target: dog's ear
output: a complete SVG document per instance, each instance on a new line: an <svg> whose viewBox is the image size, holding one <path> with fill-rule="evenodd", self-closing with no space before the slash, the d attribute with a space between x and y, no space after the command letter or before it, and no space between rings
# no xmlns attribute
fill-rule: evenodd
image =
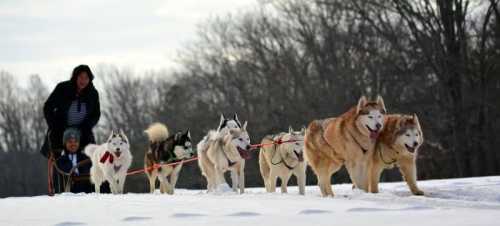
<svg viewBox="0 0 500 226"><path fill-rule="evenodd" d="M221 128L225 120L225 115L224 117L223 113L221 113L219 126L218 127L217 131L220 131L220 129L223 129Z"/></svg>
<svg viewBox="0 0 500 226"><path fill-rule="evenodd" d="M377 101L377 105L378 105L382 108L382 112L384 115L387 111L386 110L385 104L383 99L379 94L377 97L376 103Z"/></svg>
<svg viewBox="0 0 500 226"><path fill-rule="evenodd" d="M239 120L237 113L234 113L234 114L233 118L239 127L241 128L241 122Z"/></svg>
<svg viewBox="0 0 500 226"><path fill-rule="evenodd" d="M126 143L128 144L129 142L128 138L122 129L120 129L120 136L125 142Z"/></svg>
<svg viewBox="0 0 500 226"><path fill-rule="evenodd" d="M305 135L306 129L306 127L304 126L302 126L300 133L304 135Z"/></svg>
<svg viewBox="0 0 500 226"><path fill-rule="evenodd" d="M188 138L191 138L190 129L187 129L186 133L185 133Z"/></svg>
<svg viewBox="0 0 500 226"><path fill-rule="evenodd" d="M112 139L115 135L114 136L114 132L112 129L109 137L108 136L108 141Z"/></svg>
<svg viewBox="0 0 500 226"><path fill-rule="evenodd" d="M356 114L359 114L363 107L366 105L367 101L366 97L363 95L358 101Z"/></svg>
<svg viewBox="0 0 500 226"><path fill-rule="evenodd" d="M291 125L289 127L289 132L288 130L289 134L292 134L293 133L293 129Z"/></svg>
<svg viewBox="0 0 500 226"><path fill-rule="evenodd" d="M421 126L419 122L418 116L414 113L412 116L413 121L414 123L417 127L420 133L422 131L421 128Z"/></svg>
<svg viewBox="0 0 500 226"><path fill-rule="evenodd" d="M247 122L246 120L242 128L243 131L246 131L247 126Z"/></svg>

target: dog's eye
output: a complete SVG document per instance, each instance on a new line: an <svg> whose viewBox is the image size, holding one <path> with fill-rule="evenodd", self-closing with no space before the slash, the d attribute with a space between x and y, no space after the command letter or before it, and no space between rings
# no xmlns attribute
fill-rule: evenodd
<svg viewBox="0 0 500 226"><path fill-rule="evenodd" d="M380 116L379 114L378 118L382 118L381 114Z"/></svg>
<svg viewBox="0 0 500 226"><path fill-rule="evenodd" d="M239 141L243 141L243 139L241 138L239 138Z"/></svg>
<svg viewBox="0 0 500 226"><path fill-rule="evenodd" d="M410 137L410 134L406 134L407 137Z"/></svg>
<svg viewBox="0 0 500 226"><path fill-rule="evenodd" d="M373 116L368 116L369 119L373 119Z"/></svg>

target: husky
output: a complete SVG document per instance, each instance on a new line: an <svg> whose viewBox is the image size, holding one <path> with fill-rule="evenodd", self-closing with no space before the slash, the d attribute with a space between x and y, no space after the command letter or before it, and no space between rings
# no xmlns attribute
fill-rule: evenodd
<svg viewBox="0 0 500 226"><path fill-rule="evenodd" d="M149 148L144 157L144 166L145 172L149 180L150 192L154 193L156 186L157 177L160 182L160 192L162 193L173 194L180 170L182 169L183 164L182 160L191 158L193 154L192 147L191 137L189 129L185 133L178 132L173 135L169 136L168 128L164 124L156 123L149 126L149 128L144 132L148 135L149 143ZM154 168L160 163L160 168ZM167 165L171 163L175 165ZM170 182L168 178L170 175Z"/></svg>
<svg viewBox="0 0 500 226"><path fill-rule="evenodd" d="M318 178L318 184L323 196L334 196L331 186L331 175L345 165L354 186L363 190L367 191L367 167L369 159L369 154L373 151L378 136L383 127L386 108L383 100L379 95L376 101L368 101L364 96L359 99L358 104L337 118L330 118L322 120L315 120L310 123L306 131L305 138L305 146L304 151L306 160Z"/></svg>
<svg viewBox="0 0 500 226"><path fill-rule="evenodd" d="M240 129L241 127L241 123L239 119L238 120L238 116L235 112L233 118L226 118L223 113L222 115L221 113L220 121L219 125L216 130L215 133L208 133L206 137L205 135L202 140L198 143L197 148L197 150L206 150L208 147L207 142L209 139L215 139L215 138L218 134L219 133L223 132L229 129ZM212 138L208 136L210 135L213 136Z"/></svg>
<svg viewBox="0 0 500 226"><path fill-rule="evenodd" d="M287 193L287 183L293 173L297 178L299 190L299 194L304 195L305 193L306 171L306 164L303 157L305 127L300 131L294 131L291 126L288 133L281 133L277 135L269 135L264 138L261 143L264 144L270 144L274 143L274 145L265 146L261 147L259 155L259 162L260 170L267 192L275 192L276 186L276 181L278 177L281 179L281 189L282 193Z"/></svg>
<svg viewBox="0 0 500 226"><path fill-rule="evenodd" d="M219 132L222 130L227 128L228 129L242 128L241 123L238 118L238 115L235 113L232 119L230 118L225 118L225 117L222 113L221 115L220 122L217 131Z"/></svg>
<svg viewBox="0 0 500 226"><path fill-rule="evenodd" d="M244 179L244 172L245 160L250 158L249 152L251 148L249 135L246 129L247 123L246 121L242 128L233 128L218 132L214 130L210 131L207 137L209 137L206 143L207 149L198 149L198 163L202 172L202 175L206 177L207 181L207 189L208 193L217 191L220 185L225 185L224 172L231 171L232 186L233 190L237 192L239 187L239 193L244 193L245 182Z"/></svg>
<svg viewBox="0 0 500 226"><path fill-rule="evenodd" d="M108 181L110 186L111 192L114 194L123 194L124 184L126 179L127 173L132 161L132 156L129 149L130 145L127 136L120 130L119 134L112 131L106 143L100 145L90 144L85 147L84 152L91 159L92 165L90 170L91 182L94 184L96 193L100 193L100 186L104 181Z"/></svg>
<svg viewBox="0 0 500 226"><path fill-rule="evenodd" d="M423 142L423 135L417 115L413 114L412 116L408 115L390 115L386 116L385 128L382 131L378 140L369 165L368 177L369 179L369 192L378 193L378 185L380 176L384 168L392 168L397 165L398 167L412 193L415 195L423 195L424 193L417 187L416 160L418 149Z"/></svg>

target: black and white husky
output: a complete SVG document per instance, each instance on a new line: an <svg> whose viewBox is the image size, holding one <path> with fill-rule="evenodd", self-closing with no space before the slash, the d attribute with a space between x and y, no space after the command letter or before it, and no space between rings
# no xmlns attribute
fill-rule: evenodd
<svg viewBox="0 0 500 226"><path fill-rule="evenodd" d="M224 129L241 129L242 127L242 125L238 118L238 115L235 113L233 117L234 118L226 118L222 113L221 115L220 122L218 127L217 132L219 132Z"/></svg>
<svg viewBox="0 0 500 226"><path fill-rule="evenodd" d="M183 165L182 160L191 158L193 154L192 147L191 136L189 130L185 132L178 132L170 136L166 125L159 123L154 123L144 132L148 135L149 141L149 148L145 155L144 166L146 175L148 176L150 188L150 192L154 193L156 180L158 178L160 182L160 192L162 193L173 194L179 173ZM158 164L162 165L158 168L155 168Z"/></svg>
<svg viewBox="0 0 500 226"><path fill-rule="evenodd" d="M105 181L109 181L111 192L114 194L122 194L127 173L132 161L132 156L129 149L129 142L127 136L120 130L119 134L112 131L106 143L100 145L90 144L84 148L84 153L91 159L92 165L90 172L91 176L91 182L94 184L96 193L100 193L100 186Z"/></svg>

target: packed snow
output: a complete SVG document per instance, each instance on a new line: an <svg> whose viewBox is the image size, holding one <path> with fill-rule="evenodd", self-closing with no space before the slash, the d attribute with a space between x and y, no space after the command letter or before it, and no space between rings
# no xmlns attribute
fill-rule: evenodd
<svg viewBox="0 0 500 226"><path fill-rule="evenodd" d="M96 194L62 194L51 197L46 196L5 198L0 200L0 225L72 225L197 225L228 225L233 226L256 225L342 225L437 225L441 226L450 225L500 225L500 176L489 177L419 181L420 188L426 192L425 196L412 196L405 183L381 183L379 194L368 194L358 190L353 190L351 184L334 185L335 198L321 198L317 186L306 187L306 196L299 196L297 187L289 187L289 194L273 193L266 193L264 188L248 188L245 194L241 195L230 192L207 194L206 191L177 189L174 196L158 194L129 194L124 195Z"/></svg>

